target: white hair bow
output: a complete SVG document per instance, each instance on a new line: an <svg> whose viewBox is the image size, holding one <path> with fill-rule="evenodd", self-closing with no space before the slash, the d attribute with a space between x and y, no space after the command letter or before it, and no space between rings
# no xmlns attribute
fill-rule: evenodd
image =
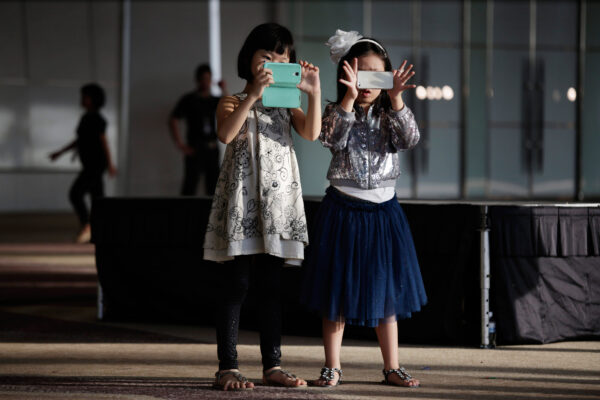
<svg viewBox="0 0 600 400"><path fill-rule="evenodd" d="M338 64L341 58L346 55L352 46L360 40L363 36L356 31L352 31L346 32L340 29L337 29L335 34L329 38L325 44L330 47L330 57L334 64Z"/></svg>

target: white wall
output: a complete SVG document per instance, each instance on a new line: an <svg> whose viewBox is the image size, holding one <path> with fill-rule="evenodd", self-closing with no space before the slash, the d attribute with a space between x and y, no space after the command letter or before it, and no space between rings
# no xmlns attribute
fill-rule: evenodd
<svg viewBox="0 0 600 400"><path fill-rule="evenodd" d="M79 90L82 85L91 81L99 82L107 90L107 105L103 112L108 121L108 134L113 152L116 152L116 140L118 132L117 96L119 85L119 57L116 51L120 44L119 24L120 7L118 2L67 1L55 2L14 1L0 3L0 211L35 210L65 210L70 208L67 198L67 192L79 166L68 154L54 164L47 159L48 153L62 146L75 138L74 132L82 111L79 105ZM113 192L114 186L109 183L107 193Z"/></svg>
<svg viewBox="0 0 600 400"><path fill-rule="evenodd" d="M143 196L178 195L182 172L183 159L170 138L167 123L168 116L180 96L194 88L194 71L197 65L208 61L208 26L206 2L177 1L133 1L131 12L131 67L129 129L129 145L128 170L126 195Z"/></svg>
<svg viewBox="0 0 600 400"><path fill-rule="evenodd" d="M229 88L231 94L241 91L245 85L245 81L238 77L237 72L237 57L244 41L252 29L259 24L267 22L272 22L272 12L269 1L222 1L220 7L221 11L222 67L223 78L227 81Z"/></svg>

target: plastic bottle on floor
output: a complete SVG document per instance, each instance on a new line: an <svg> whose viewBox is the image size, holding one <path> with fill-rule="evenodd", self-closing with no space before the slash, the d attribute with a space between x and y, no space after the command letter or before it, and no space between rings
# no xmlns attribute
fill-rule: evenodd
<svg viewBox="0 0 600 400"><path fill-rule="evenodd" d="M496 324L494 320L493 319L493 313L489 311L489 323L488 327L489 337L489 347L492 348L496 348Z"/></svg>

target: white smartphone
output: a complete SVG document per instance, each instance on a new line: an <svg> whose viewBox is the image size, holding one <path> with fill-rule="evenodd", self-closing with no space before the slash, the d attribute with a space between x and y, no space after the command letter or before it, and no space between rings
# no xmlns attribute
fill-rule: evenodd
<svg viewBox="0 0 600 400"><path fill-rule="evenodd" d="M393 72L389 71L358 71L357 87L360 89L393 89Z"/></svg>

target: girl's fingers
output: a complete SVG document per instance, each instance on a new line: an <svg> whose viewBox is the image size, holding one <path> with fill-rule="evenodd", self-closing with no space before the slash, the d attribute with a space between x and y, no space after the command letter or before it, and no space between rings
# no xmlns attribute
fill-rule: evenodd
<svg viewBox="0 0 600 400"><path fill-rule="evenodd" d="M399 71L403 72L404 70L405 65L406 67L407 60L404 60L402 64L400 65L399 70Z"/></svg>
<svg viewBox="0 0 600 400"><path fill-rule="evenodd" d="M351 88L355 87L355 83L354 85L353 83L346 80L340 79L339 78L339 82L348 87Z"/></svg>
<svg viewBox="0 0 600 400"><path fill-rule="evenodd" d="M352 70L345 66L343 67L345 72L346 78L350 81L355 80L355 76Z"/></svg>
<svg viewBox="0 0 600 400"><path fill-rule="evenodd" d="M401 77L402 84L403 83L407 81L415 75L415 74L416 73L412 72L407 75Z"/></svg>
<svg viewBox="0 0 600 400"><path fill-rule="evenodd" d="M358 59L355 57L353 60L353 70L355 74L356 75L358 71Z"/></svg>
<svg viewBox="0 0 600 400"><path fill-rule="evenodd" d="M403 74L403 78L406 78L415 74L415 72L411 70L412 65L407 69L405 70Z"/></svg>
<svg viewBox="0 0 600 400"><path fill-rule="evenodd" d="M412 65L405 71L404 71L403 75L406 76L411 76L415 74L415 71L411 71Z"/></svg>

